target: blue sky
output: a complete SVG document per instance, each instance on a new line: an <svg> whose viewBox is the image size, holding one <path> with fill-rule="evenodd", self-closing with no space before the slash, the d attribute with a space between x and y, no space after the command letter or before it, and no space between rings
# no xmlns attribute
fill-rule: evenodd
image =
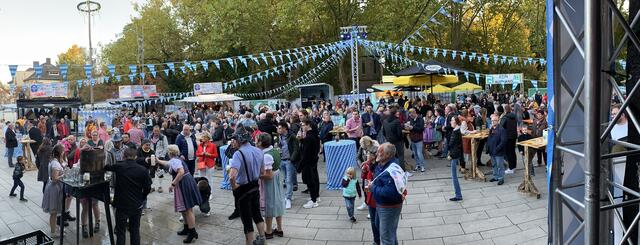
<svg viewBox="0 0 640 245"><path fill-rule="evenodd" d="M31 67L33 61L39 60L42 64L48 56L55 62L58 54L64 52L75 43L84 47L88 47L88 37L87 16L76 9L77 4L82 0L0 0L0 81L5 83L11 80L8 65L21 65L17 70L24 70ZM132 4L145 2L145 0L94 0L102 4L102 9L92 18L93 47L98 48L100 43L105 44L116 39L116 35L121 32L123 27L135 14Z"/></svg>

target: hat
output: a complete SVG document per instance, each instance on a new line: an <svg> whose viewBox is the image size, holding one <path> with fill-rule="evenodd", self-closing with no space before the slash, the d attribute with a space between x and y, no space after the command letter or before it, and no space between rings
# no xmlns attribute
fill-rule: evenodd
<svg viewBox="0 0 640 245"><path fill-rule="evenodd" d="M243 126L241 126L236 129L231 138L236 140L240 142L241 143L245 143L251 140L251 136L248 130Z"/></svg>
<svg viewBox="0 0 640 245"><path fill-rule="evenodd" d="M122 140L122 138L120 134L115 134L112 139L112 142L121 142Z"/></svg>

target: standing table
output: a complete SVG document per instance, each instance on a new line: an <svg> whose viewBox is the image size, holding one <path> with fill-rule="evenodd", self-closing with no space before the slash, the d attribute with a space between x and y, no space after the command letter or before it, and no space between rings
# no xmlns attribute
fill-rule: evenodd
<svg viewBox="0 0 640 245"><path fill-rule="evenodd" d="M27 171L33 170L37 168L36 167L34 163L33 163L31 147L30 146L31 144L37 142L31 139L24 139L22 140L21 140L24 158L25 158L26 164L25 166Z"/></svg>
<svg viewBox="0 0 640 245"><path fill-rule="evenodd" d="M524 178L522 182L518 187L518 191L532 194L536 195L537 199L540 199L541 195L539 191L535 185L531 177L530 172L530 168L532 168L532 161L533 155L530 154L530 151L541 149L546 147L547 143L541 136L537 138L531 139L526 141L518 142L518 145L524 146L524 153L525 169Z"/></svg>
<svg viewBox="0 0 640 245"><path fill-rule="evenodd" d="M489 130L480 130L476 133L463 136L463 138L468 138L471 142L471 151L470 155L471 169L465 173L464 178L465 180L468 179L484 181L486 182L486 177L480 169L477 164L480 160L476 154L478 146L478 141L488 138L489 134Z"/></svg>
<svg viewBox="0 0 640 245"><path fill-rule="evenodd" d="M93 180L86 184L79 182L68 180L62 180L63 186L64 184L63 191L62 205L65 206L65 196L68 194L76 198L76 244L80 244L80 199L85 198L89 198L89 207L91 206L92 198L102 201L104 204L108 230L109 234L110 244L115 244L110 209L110 191L109 187L110 181L103 179L96 179L98 180ZM88 218L89 232L90 236L93 236L93 219L92 210L90 207L88 211ZM63 244L64 240L64 225L60 225L60 244Z"/></svg>
<svg viewBox="0 0 640 245"><path fill-rule="evenodd" d="M338 141L329 141L324 144L324 149L326 161L327 177L327 190L337 190L342 188L341 181L344 174L347 168L357 166L356 157L356 145L354 140L340 140Z"/></svg>
<svg viewBox="0 0 640 245"><path fill-rule="evenodd" d="M223 174L223 179L221 183L220 182L220 187L221 189L230 190L232 189L229 181L229 177L227 169L227 167L230 163L229 162L230 159L224 154L227 149L229 146L228 144L220 147L219 155L221 159Z"/></svg>

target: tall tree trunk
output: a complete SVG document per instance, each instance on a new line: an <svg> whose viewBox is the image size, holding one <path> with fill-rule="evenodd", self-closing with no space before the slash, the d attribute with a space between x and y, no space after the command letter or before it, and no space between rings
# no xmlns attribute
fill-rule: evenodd
<svg viewBox="0 0 640 245"><path fill-rule="evenodd" d="M627 73L630 77L627 79L626 86L627 93L629 93L638 81L640 77L640 50L634 47L631 41L628 41L627 46ZM627 157L626 162L626 167L624 179L624 186L628 187L637 192L640 190L638 179L638 164L640 161L640 155L632 155ZM630 226L634 218L638 212L638 205L632 205L627 207L623 208L623 220L626 227ZM629 123L628 134L627 138L630 143L640 144L640 135L637 128L634 127L632 123ZM640 96L627 97L630 101L629 106L630 110L636 115L640 115ZM640 10L640 1L630 1L629 6L629 18L632 19ZM630 237L634 244L638 244L638 228L637 226L629 231L631 233ZM635 197L625 191L624 196L624 200L635 199ZM640 33L640 26L636 24L632 31L637 34Z"/></svg>
<svg viewBox="0 0 640 245"><path fill-rule="evenodd" d="M340 63L338 66L338 72L339 82L340 88L341 90L339 94L348 94L350 90L350 88L349 84L351 80L349 79L351 74L351 72L350 59L347 59L345 55L345 58L341 59Z"/></svg>

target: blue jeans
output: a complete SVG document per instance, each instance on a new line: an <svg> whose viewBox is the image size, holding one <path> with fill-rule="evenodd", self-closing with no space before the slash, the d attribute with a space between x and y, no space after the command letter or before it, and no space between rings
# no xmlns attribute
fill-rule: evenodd
<svg viewBox="0 0 640 245"><path fill-rule="evenodd" d="M462 198L461 190L458 179L457 174L457 167L459 160L460 159L452 159L451 162L451 170L453 186L454 186L455 196L457 198Z"/></svg>
<svg viewBox="0 0 640 245"><path fill-rule="evenodd" d="M505 172L504 165L504 156L491 156L491 159L493 171L493 178L497 180L503 180L504 178L504 170Z"/></svg>
<svg viewBox="0 0 640 245"><path fill-rule="evenodd" d="M412 152L413 152L414 158L416 162L416 167L425 167L425 160L423 154L423 142L421 141L417 141L419 142L411 142L410 144Z"/></svg>
<svg viewBox="0 0 640 245"><path fill-rule="evenodd" d="M354 209L355 197L344 197L345 201L345 203L348 215L350 218L354 217Z"/></svg>
<svg viewBox="0 0 640 245"><path fill-rule="evenodd" d="M379 221L378 223L376 208L368 207L369 211L370 221L373 235L374 241L376 244L380 244Z"/></svg>
<svg viewBox="0 0 640 245"><path fill-rule="evenodd" d="M293 191L293 186L297 184L296 177L296 171L295 167L291 162L290 160L284 160L282 161L281 162L281 169L284 175L284 180L286 185L286 189L285 198L291 200Z"/></svg>
<svg viewBox="0 0 640 245"><path fill-rule="evenodd" d="M7 148L7 152L8 162L9 167L13 167L14 166L13 161L13 157L15 148Z"/></svg>
<svg viewBox="0 0 640 245"><path fill-rule="evenodd" d="M442 152L444 157L447 157L448 155L448 141L446 137L444 137L443 142L444 142L443 145L443 152Z"/></svg>
<svg viewBox="0 0 640 245"><path fill-rule="evenodd" d="M397 236L397 229L402 208L384 208L378 207L376 211L377 211L377 221L379 225L380 240L382 245L398 245Z"/></svg>

